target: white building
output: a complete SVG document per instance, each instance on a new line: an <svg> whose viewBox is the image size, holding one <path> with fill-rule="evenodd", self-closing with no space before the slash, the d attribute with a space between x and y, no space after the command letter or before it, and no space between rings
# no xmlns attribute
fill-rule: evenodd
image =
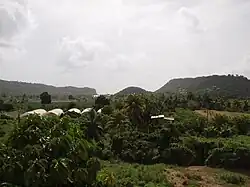
<svg viewBox="0 0 250 187"><path fill-rule="evenodd" d="M71 108L73 109L69 109L68 112L77 113L77 114L81 114L81 111L80 110L76 108Z"/></svg>
<svg viewBox="0 0 250 187"><path fill-rule="evenodd" d="M42 109L35 109L37 110L29 111L19 116L21 117L25 117L31 115L36 115L34 114L41 116L45 115L47 112L46 110Z"/></svg>
<svg viewBox="0 0 250 187"><path fill-rule="evenodd" d="M82 113L82 114L90 112L92 109L93 108L87 108L83 110Z"/></svg>
<svg viewBox="0 0 250 187"><path fill-rule="evenodd" d="M48 115L62 116L64 113L62 109L54 109L49 111L45 114L43 115L50 116Z"/></svg>
<svg viewBox="0 0 250 187"><path fill-rule="evenodd" d="M174 121L174 118L170 117L166 117L163 115L160 115L156 116L151 116L151 119L162 119L170 121Z"/></svg>

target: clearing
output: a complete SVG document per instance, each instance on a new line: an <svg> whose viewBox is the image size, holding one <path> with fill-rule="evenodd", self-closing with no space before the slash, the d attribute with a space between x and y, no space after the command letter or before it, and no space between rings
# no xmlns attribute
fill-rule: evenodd
<svg viewBox="0 0 250 187"><path fill-rule="evenodd" d="M216 115L223 115L230 116L232 117L245 115L250 117L250 114L248 113L233 112L225 111L208 110L195 110L195 112L205 117L207 117L207 111L208 113L208 117L209 119L215 116Z"/></svg>
<svg viewBox="0 0 250 187"><path fill-rule="evenodd" d="M158 187L218 187L237 187L235 186L250 187L250 179L249 175L243 172L239 173L227 171L223 169L219 169L211 168L204 166L196 166L184 167L172 166L163 164L147 165L134 164L122 163L111 163L103 160L102 165L102 170L99 172L99 176L102 176L105 181L112 181L119 186L135 186Z"/></svg>

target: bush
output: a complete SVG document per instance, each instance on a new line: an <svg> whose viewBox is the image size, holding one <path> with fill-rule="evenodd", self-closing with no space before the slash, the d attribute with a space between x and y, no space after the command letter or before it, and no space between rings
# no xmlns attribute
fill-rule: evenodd
<svg viewBox="0 0 250 187"><path fill-rule="evenodd" d="M0 114L0 119L3 119L10 120L14 118L6 114Z"/></svg>
<svg viewBox="0 0 250 187"><path fill-rule="evenodd" d="M187 166L191 164L194 160L195 159L195 155L194 152L185 146L180 144L172 144L169 148L164 151L161 156L163 162L169 164L175 164L183 166Z"/></svg>
<svg viewBox="0 0 250 187"><path fill-rule="evenodd" d="M240 174L230 173L232 172L227 172L222 174L221 175L220 173L219 178L222 180L228 183L238 185L244 185L246 183L247 179L246 177Z"/></svg>
<svg viewBox="0 0 250 187"><path fill-rule="evenodd" d="M113 108L111 106L107 105L102 108L102 113L107 115L111 115L113 111Z"/></svg>
<svg viewBox="0 0 250 187"><path fill-rule="evenodd" d="M80 124L76 123L68 118L64 118L62 119L50 117L46 118L41 118L38 116L30 116L27 118L22 120L14 129L10 134L5 145L0 148L0 181L22 186L31 186L40 187L44 186L48 187L57 186L74 186L78 187L83 186L90 186L95 182L97 171L101 168L98 159L94 158L93 154L96 147L92 142L88 142L85 137L83 131L81 131Z"/></svg>
<svg viewBox="0 0 250 187"><path fill-rule="evenodd" d="M147 166L143 165L135 164L127 164L123 163L113 164L106 162L105 162L102 169L98 174L99 183L100 182L103 184L112 183L114 187L115 186L132 186L130 187L137 186L157 186L172 187L175 186L168 181L164 171L165 167L165 165L163 164L159 164Z"/></svg>
<svg viewBox="0 0 250 187"><path fill-rule="evenodd" d="M182 139L183 144L186 146L194 152L195 156L194 162L191 163L194 165L204 165L206 160L208 157L212 149L223 146L221 142L219 140L215 139L210 139L195 137L186 137Z"/></svg>
<svg viewBox="0 0 250 187"><path fill-rule="evenodd" d="M249 131L250 127L250 118L246 116L241 116L233 118L233 120L234 122L239 135L247 135Z"/></svg>
<svg viewBox="0 0 250 187"><path fill-rule="evenodd" d="M0 111L2 111L9 112L14 110L14 108L13 104L9 103L2 103L4 104L0 104Z"/></svg>
<svg viewBox="0 0 250 187"><path fill-rule="evenodd" d="M209 156L206 161L206 164L209 166L216 167L220 167L232 169L250 169L250 149L245 147L232 148L226 147L222 147L224 148L216 148L212 150L210 155Z"/></svg>
<svg viewBox="0 0 250 187"><path fill-rule="evenodd" d="M200 107L200 103L196 101L192 100L190 100L190 102L189 100L187 104L189 109L192 110L198 110Z"/></svg>
<svg viewBox="0 0 250 187"><path fill-rule="evenodd" d="M4 136L6 134L4 130L0 128L0 138Z"/></svg>

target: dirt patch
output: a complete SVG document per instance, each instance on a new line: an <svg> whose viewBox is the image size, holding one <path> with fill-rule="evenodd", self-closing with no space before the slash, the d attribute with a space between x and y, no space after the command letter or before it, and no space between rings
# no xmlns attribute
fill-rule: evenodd
<svg viewBox="0 0 250 187"><path fill-rule="evenodd" d="M219 182L215 179L214 173L211 168L210 168L203 166L194 166L186 168L184 172L187 177L192 180L196 180L197 181L199 185L197 186L204 187L223 187L217 183Z"/></svg>
<svg viewBox="0 0 250 187"><path fill-rule="evenodd" d="M233 112L225 111L208 110L195 110L195 112L203 116L204 117L208 117L208 119L212 119L215 115L222 115L234 117L239 116L245 115L250 116L250 114L248 113Z"/></svg>
<svg viewBox="0 0 250 187"><path fill-rule="evenodd" d="M188 184L188 178L181 172L177 170L171 169L166 169L165 172L166 172L166 176L168 180L169 181L173 184L174 184L175 187L180 187L187 186Z"/></svg>
<svg viewBox="0 0 250 187"><path fill-rule="evenodd" d="M222 185L218 184L218 183L215 178L211 168L203 167L197 166L199 167L194 166L179 170L169 169L165 169L167 178L175 187L197 186L202 187L222 187Z"/></svg>

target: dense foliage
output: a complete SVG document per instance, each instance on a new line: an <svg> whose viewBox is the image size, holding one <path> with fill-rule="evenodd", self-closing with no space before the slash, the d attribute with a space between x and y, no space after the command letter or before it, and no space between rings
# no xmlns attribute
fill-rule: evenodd
<svg viewBox="0 0 250 187"><path fill-rule="evenodd" d="M14 108L12 104L11 103L7 103L0 99L0 112L3 111L7 111L8 112L13 110Z"/></svg>
<svg viewBox="0 0 250 187"><path fill-rule="evenodd" d="M135 186L156 187L172 187L174 186L171 182L167 180L165 171L166 167L165 165L161 164L151 165L149 166L136 164L118 163L110 163L109 162L102 164L104 165L103 169L99 172L97 180L103 185L106 186Z"/></svg>
<svg viewBox="0 0 250 187"><path fill-rule="evenodd" d="M226 96L235 97L250 97L250 80L247 78L243 76L238 75L234 75L228 74L230 75L214 75L201 77L191 78L173 79L171 80L157 91L159 93L172 92L176 92L182 90L184 90L194 92L198 92L210 91L212 95L213 94L218 94Z"/></svg>
<svg viewBox="0 0 250 187"><path fill-rule="evenodd" d="M10 134L5 143L0 149L0 181L13 185L24 186L52 186L81 186L94 184L97 172L100 168L100 162L93 156L96 148L94 142L86 140L84 131L88 128L77 123L73 123L67 118L60 119L54 118L46 118L42 119L37 116L32 116L18 123Z"/></svg>
<svg viewBox="0 0 250 187"><path fill-rule="evenodd" d="M145 90L145 89L138 87L128 87L122 90L115 94L118 95L122 95L137 94L144 94L148 92L148 91Z"/></svg>
<svg viewBox="0 0 250 187"><path fill-rule="evenodd" d="M194 109L221 107L228 107L223 98L211 96L207 94L197 95L190 93L184 94L170 95L152 94L119 96L110 99L100 96L93 105L93 110L80 116L70 117L66 115L61 118L31 116L18 122L5 116L1 116L0 123L3 144L0 151L0 180L13 185L26 186L132 186L142 186L149 185L149 180L154 176L156 186L172 186L153 171L147 174L149 166L138 166L132 182L125 172L132 172L136 169L119 168L124 172L116 176L104 170L98 173L100 166L98 159L105 160L147 165L162 163L183 166L202 165L232 169L250 169L250 119L249 115L243 115L227 116L218 114L208 118L197 113ZM175 118L174 122L162 118L151 119L152 116L161 114ZM241 103L237 110L242 111L246 103L239 100L233 100ZM193 108L193 103L198 103L198 108ZM103 109L101 113L96 112L99 108ZM9 125L10 129L6 130Z"/></svg>
<svg viewBox="0 0 250 187"><path fill-rule="evenodd" d="M42 103L43 105L46 104L51 104L51 96L48 92L44 92L40 94L41 105Z"/></svg>

